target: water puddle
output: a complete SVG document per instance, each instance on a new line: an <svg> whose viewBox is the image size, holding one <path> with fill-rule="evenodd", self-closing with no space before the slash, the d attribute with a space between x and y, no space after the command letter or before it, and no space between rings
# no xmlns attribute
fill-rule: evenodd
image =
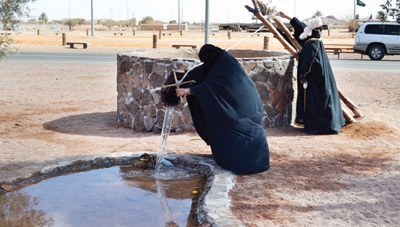
<svg viewBox="0 0 400 227"><path fill-rule="evenodd" d="M116 159L97 159L90 161L77 161L76 165L55 168L46 175L37 175L18 184L17 189L0 195L0 226L138 226L199 226L198 210L203 191L207 191L208 176L195 170L193 165L190 169L167 158L164 153L170 129L172 107L167 107L166 109L159 147L157 155L144 154L135 160L121 161L126 164L118 164Z"/></svg>
<svg viewBox="0 0 400 227"><path fill-rule="evenodd" d="M205 181L205 176L200 174L192 174L188 177L171 181L163 180L162 185L166 203L171 216L171 223L166 223L165 218L161 214L165 212L160 205L158 184L153 176L154 170L144 169L128 166L116 166L105 168L55 177L21 189L0 195L0 226L194 226L199 225L192 206L196 206L197 194L192 192L199 190L200 184Z"/></svg>

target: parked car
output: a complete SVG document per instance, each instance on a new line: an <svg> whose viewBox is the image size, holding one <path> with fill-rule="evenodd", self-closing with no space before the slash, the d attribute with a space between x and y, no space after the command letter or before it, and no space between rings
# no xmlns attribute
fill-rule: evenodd
<svg viewBox="0 0 400 227"><path fill-rule="evenodd" d="M356 34L355 39L355 44L353 47L355 53L367 54L371 60L380 60L386 55L400 55L400 24L396 22L366 22L361 24Z"/></svg>

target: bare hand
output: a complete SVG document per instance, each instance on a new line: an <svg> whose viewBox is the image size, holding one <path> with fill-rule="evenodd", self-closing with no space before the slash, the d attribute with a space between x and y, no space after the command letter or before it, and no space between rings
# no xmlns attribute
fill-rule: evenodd
<svg viewBox="0 0 400 227"><path fill-rule="evenodd" d="M178 88L176 90L177 97L181 97L187 95L189 95L188 92L189 94L188 90L190 89L186 89Z"/></svg>

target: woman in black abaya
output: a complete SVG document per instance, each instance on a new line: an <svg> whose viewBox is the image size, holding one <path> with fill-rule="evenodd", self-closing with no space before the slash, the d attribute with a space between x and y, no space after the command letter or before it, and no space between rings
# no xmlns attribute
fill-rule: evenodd
<svg viewBox="0 0 400 227"><path fill-rule="evenodd" d="M269 149L264 129L262 125L263 110L260 97L253 82L244 71L238 61L227 52L213 45L207 44L200 49L199 57L203 64L189 72L187 80L196 80L196 83L188 89L176 89L177 97L187 95L187 99L196 130L204 141L210 146L214 158L218 165L233 172L241 174L248 174L261 172L269 169Z"/></svg>

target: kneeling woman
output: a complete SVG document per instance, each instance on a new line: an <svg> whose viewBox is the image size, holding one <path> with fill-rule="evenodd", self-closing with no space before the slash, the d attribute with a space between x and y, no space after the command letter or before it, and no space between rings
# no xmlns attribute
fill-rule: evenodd
<svg viewBox="0 0 400 227"><path fill-rule="evenodd" d="M189 72L186 79L197 81L189 88L183 89L179 88L175 91L178 98L187 95L187 99L188 103L196 130L200 136L211 148L213 156L218 165L226 169L239 174L248 174L261 172L269 169L269 149L264 129L262 125L263 110L260 97L253 82L244 71L238 61L227 52L213 45L207 44L200 49L199 57L203 64Z"/></svg>

